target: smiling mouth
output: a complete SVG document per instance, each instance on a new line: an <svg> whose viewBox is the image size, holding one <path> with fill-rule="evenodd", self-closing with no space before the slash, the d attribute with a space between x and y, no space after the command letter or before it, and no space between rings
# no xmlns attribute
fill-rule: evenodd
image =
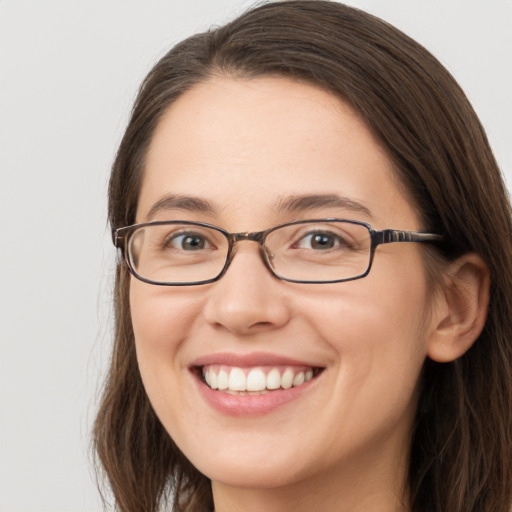
<svg viewBox="0 0 512 512"><path fill-rule="evenodd" d="M207 365L196 368L196 372L203 383L211 389L233 395L258 395L298 387L314 379L322 372L324 368L280 366L265 367L261 366L251 368L220 365Z"/></svg>

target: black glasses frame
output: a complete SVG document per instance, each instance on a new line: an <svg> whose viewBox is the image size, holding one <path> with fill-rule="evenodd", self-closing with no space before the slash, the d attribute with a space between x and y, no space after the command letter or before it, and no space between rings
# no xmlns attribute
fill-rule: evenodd
<svg viewBox="0 0 512 512"><path fill-rule="evenodd" d="M392 229L376 230L367 222L336 218L316 219L300 220L278 225L263 231L253 232L230 233L222 228L207 223L188 221L179 221L175 220L140 223L113 229L112 236L115 247L121 250L125 262L131 274L138 279L147 283L160 286L191 286L211 283L219 280L227 271L235 254L236 244L241 241L253 241L259 244L260 254L265 265L272 275L281 280L295 283L308 284L325 284L343 282L361 279L368 275L371 269L376 248L380 245L391 243L413 242L418 243L432 243L443 241L443 235L416 231L408 231ZM326 281L289 279L278 274L272 267L271 258L266 249L265 241L269 234L281 228L293 225L315 223L320 222L341 222L359 225L364 227L368 230L371 240L369 263L365 272L353 277ZM129 238L137 229L154 225L172 225L174 224L197 226L212 229L222 234L228 240L228 250L225 264L219 274L213 278L206 280L194 282L156 282L139 275L134 268L130 259L127 249Z"/></svg>

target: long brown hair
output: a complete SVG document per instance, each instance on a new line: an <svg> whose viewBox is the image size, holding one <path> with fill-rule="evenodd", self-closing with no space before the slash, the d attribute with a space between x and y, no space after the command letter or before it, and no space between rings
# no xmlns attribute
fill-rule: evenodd
<svg viewBox="0 0 512 512"><path fill-rule="evenodd" d="M134 223L146 151L157 123L170 104L193 86L216 75L251 77L266 75L284 76L316 85L347 101L367 124L394 162L397 176L416 206L425 229L442 234L448 242L441 249L443 258L454 258L471 250L481 255L490 270L491 296L487 323L475 345L456 362L441 364L426 360L411 447L408 480L411 510L418 512L484 512L509 511L512 497L512 233L511 212L503 182L485 134L469 102L452 77L429 52L401 32L373 16L335 2L316 0L295 0L261 5L226 25L192 37L176 46L156 64L142 85L113 167L109 192L109 219L113 228ZM204 511L212 507L210 484L179 451L158 420L145 393L138 370L128 302L129 275L125 266L118 264L115 288L115 340L110 370L94 429L94 447L121 512L155 512L172 498L174 511Z"/></svg>

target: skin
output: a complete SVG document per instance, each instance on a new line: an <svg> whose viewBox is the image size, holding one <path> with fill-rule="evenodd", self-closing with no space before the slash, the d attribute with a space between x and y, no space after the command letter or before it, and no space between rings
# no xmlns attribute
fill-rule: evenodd
<svg viewBox="0 0 512 512"><path fill-rule="evenodd" d="M192 463L212 481L216 511L364 511L385 512L407 510L405 481L411 426L417 403L417 385L422 364L438 335L439 316L446 310L429 288L420 244L390 244L378 247L371 273L363 279L345 283L310 285L283 282L272 276L262 262L255 242L241 242L229 270L219 282L201 286L159 287L131 279L130 300L138 361L146 391L164 427ZM178 219L210 222L231 232L256 231L296 219L335 217L366 221L376 228L421 229L414 207L396 184L391 162L362 121L345 103L321 89L282 78L233 79L217 77L190 90L174 103L158 125L149 150L138 207L137 221ZM262 415L252 417L225 415L207 404L189 367L197 358L222 352L244 355L260 352L297 359L325 369L297 399ZM318 207L292 212L278 212L276 203L293 195L335 193L368 208L370 214L350 207ZM215 208L211 213L176 207L148 216L152 206L168 194L180 194L207 199Z"/></svg>

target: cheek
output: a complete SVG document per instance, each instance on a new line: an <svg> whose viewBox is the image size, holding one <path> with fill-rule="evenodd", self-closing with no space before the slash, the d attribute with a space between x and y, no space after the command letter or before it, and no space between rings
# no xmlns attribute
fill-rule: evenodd
<svg viewBox="0 0 512 512"><path fill-rule="evenodd" d="M164 287L151 286L133 279L130 286L130 306L138 364L142 379L150 400L157 409L160 395L164 401L169 387L173 385L176 377L183 368L180 359L177 355L181 346L190 335L197 313L200 301L194 300L178 290L171 293Z"/></svg>
<svg viewBox="0 0 512 512"><path fill-rule="evenodd" d="M366 395L369 400L372 395L379 397L386 393L391 401L394 395L398 400L407 399L414 391L427 353L429 293L425 279L419 278L417 268L415 275L409 275L404 271L393 279L378 280L378 271L362 280L342 284L338 290L329 292L322 300L311 300L304 309L320 338L336 355L340 369L338 384L358 396Z"/></svg>
<svg viewBox="0 0 512 512"><path fill-rule="evenodd" d="M154 350L160 352L166 352L173 351L189 333L200 306L197 297L191 297L186 292L180 293L180 289L173 290L172 294L167 288L154 286L132 279L130 287L130 309L137 348L143 350Z"/></svg>

